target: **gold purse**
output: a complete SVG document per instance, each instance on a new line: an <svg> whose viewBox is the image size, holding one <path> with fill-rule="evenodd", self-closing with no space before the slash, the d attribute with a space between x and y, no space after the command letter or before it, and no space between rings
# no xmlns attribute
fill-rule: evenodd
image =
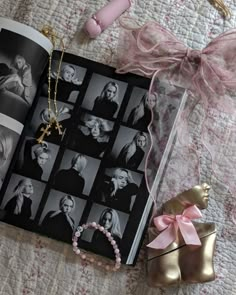
<svg viewBox="0 0 236 295"><path fill-rule="evenodd" d="M211 281L215 279L215 274L213 264L213 260L215 248L216 234L215 223L202 223L192 222L195 228L201 242L201 246L187 245L186 244L180 231L178 230L175 241L164 249L156 249L148 248L147 274L148 280L148 284L153 287L161 287L174 285L182 283L201 283ZM178 195L178 196L165 203L163 207L163 213L173 215L182 214L185 208L189 206L195 205L200 209L205 209L208 204L208 192L210 187L206 184L195 186L195 187ZM160 233L155 226L150 226L148 232L149 241L153 241Z"/></svg>

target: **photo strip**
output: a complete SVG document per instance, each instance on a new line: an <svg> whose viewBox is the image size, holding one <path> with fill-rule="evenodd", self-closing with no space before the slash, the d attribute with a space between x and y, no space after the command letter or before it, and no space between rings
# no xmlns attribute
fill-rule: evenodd
<svg viewBox="0 0 236 295"><path fill-rule="evenodd" d="M43 143L39 144L35 138L25 137L24 141L21 148L15 170L16 172L22 175L27 176L40 181L48 181L53 166L60 146L44 141Z"/></svg>
<svg viewBox="0 0 236 295"><path fill-rule="evenodd" d="M38 103L36 107L31 121L28 127L27 134L29 136L38 139L43 133L47 128L47 126L51 119L56 117L53 110L49 110L48 105L48 99L45 97L40 97ZM63 134L59 137L57 129L52 129L49 134L45 136L45 140L55 143L59 144L63 140L68 128L70 127L71 117L73 109L72 105L58 101L57 104L58 110L58 114L57 118L59 123L60 123ZM51 101L51 105L53 105L53 101Z"/></svg>
<svg viewBox="0 0 236 295"><path fill-rule="evenodd" d="M80 197L83 195L89 196L91 190L100 165L100 160L91 157L71 150L66 150L61 161L59 169L54 176L54 180L53 184L56 189Z"/></svg>
<svg viewBox="0 0 236 295"><path fill-rule="evenodd" d="M142 89L138 87L134 87L128 104L124 115L123 122L124 122L129 126L136 129L145 131L147 132L148 125L151 123L152 117L152 108L155 107L157 100L157 94L153 94L149 95L147 89Z"/></svg>
<svg viewBox="0 0 236 295"><path fill-rule="evenodd" d="M59 78L57 88L58 100L64 102L72 103L76 103L77 98L79 94L80 87L82 84L86 73L86 69L76 65L68 63L62 62L60 72L58 76L57 69L59 65L59 61L54 59L52 63L51 84L51 97L54 97L55 85L57 78ZM41 96L48 96L48 83L45 83L42 88Z"/></svg>
<svg viewBox="0 0 236 295"><path fill-rule="evenodd" d="M112 208L126 212L131 212L133 207L143 176L143 175L136 172L131 171L125 168L115 167L111 168L107 168L104 173L100 178L96 188L95 200L103 203Z"/></svg>
<svg viewBox="0 0 236 295"><path fill-rule="evenodd" d="M21 224L25 223L26 226L32 224L32 220L34 219L46 185L43 183L33 179L23 176L16 174L12 174L11 178L2 202L0 208L6 212L6 218L12 217L14 214Z"/></svg>
<svg viewBox="0 0 236 295"><path fill-rule="evenodd" d="M107 163L121 167L128 168L134 170L139 170L144 171L146 158L149 151L151 145L151 141L150 136L147 132L139 131L122 126L121 126L108 159Z"/></svg>
<svg viewBox="0 0 236 295"><path fill-rule="evenodd" d="M87 219L87 222L95 222L103 226L106 230L110 232L113 238L116 242L120 249L123 234L129 218L129 215L123 212L107 207L94 203ZM82 240L90 243L90 247L97 253L110 257L114 257L114 251L110 243L102 232L98 230L91 229L86 231L82 234Z"/></svg>
<svg viewBox="0 0 236 295"><path fill-rule="evenodd" d="M79 122L77 126L71 133L68 142L68 147L72 149L91 156L96 157L102 157L104 153L109 145L110 136L112 135L113 131L114 122L86 113L81 113Z"/></svg>
<svg viewBox="0 0 236 295"><path fill-rule="evenodd" d="M88 110L91 110L93 114L105 118L109 119L116 118L120 108L123 99L127 88L127 83L120 81L104 76L96 74L93 74L91 79L82 104L82 107Z"/></svg>
<svg viewBox="0 0 236 295"><path fill-rule="evenodd" d="M41 232L48 236L56 239L65 241L69 243L71 242L72 235L78 226L83 212L86 204L86 201L71 195L54 190L51 190L44 208L39 221L40 231Z"/></svg>

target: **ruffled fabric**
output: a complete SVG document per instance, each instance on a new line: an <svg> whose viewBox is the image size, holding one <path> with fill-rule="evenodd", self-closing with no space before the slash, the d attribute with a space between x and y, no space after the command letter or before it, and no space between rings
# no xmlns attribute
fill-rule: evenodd
<svg viewBox="0 0 236 295"><path fill-rule="evenodd" d="M236 121L235 123L236 112L234 94L236 90L236 29L230 30L220 35L209 43L203 50L194 50L187 47L170 32L155 22L149 22L140 28L131 18L125 18L121 22L124 29L118 49L119 56L117 70L118 73L124 73L131 72L139 75L143 75L151 79L149 93L159 92L158 86L160 87L159 79L164 79L178 86L188 89L189 97L184 111L178 124L177 139L181 146L195 151L199 164L201 160L201 153L204 148L209 152L212 163L212 171L216 179L227 185L231 193L236 189L235 178L236 151ZM191 134L189 125L194 117L194 113L200 108L203 114L200 129L201 131L196 141L196 134ZM160 133L154 132L161 123L160 120L154 120L151 127L151 132L154 151L160 148L154 144L159 142ZM151 150L147 166L153 168L153 153ZM147 169L147 179L150 186L153 182ZM225 124L220 123L219 116L225 116ZM160 116L155 115L155 108L153 118ZM158 167L158 161L155 161L156 167Z"/></svg>

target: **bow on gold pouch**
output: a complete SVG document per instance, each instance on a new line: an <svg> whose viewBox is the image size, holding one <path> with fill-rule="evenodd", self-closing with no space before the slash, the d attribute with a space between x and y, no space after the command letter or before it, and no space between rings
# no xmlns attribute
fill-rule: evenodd
<svg viewBox="0 0 236 295"><path fill-rule="evenodd" d="M201 283L211 281L215 279L213 263L213 259L215 247L216 231L214 223L200 223L192 222L192 219L200 218L201 214L200 210L207 208L208 202L208 192L210 187L206 184L202 184L194 187L178 195L167 202L163 206L163 215L154 218L152 226L149 227L148 234L150 243L148 246L148 260L147 264L148 284L154 287L168 286L183 283Z"/></svg>

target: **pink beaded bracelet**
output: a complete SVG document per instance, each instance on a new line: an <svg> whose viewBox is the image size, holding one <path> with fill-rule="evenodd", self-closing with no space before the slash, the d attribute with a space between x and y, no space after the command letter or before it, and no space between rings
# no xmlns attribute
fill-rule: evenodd
<svg viewBox="0 0 236 295"><path fill-rule="evenodd" d="M95 223L97 222L91 222L93 223L82 224L84 225L78 227L72 239L73 243L72 243L75 254L79 255L81 259L89 261L94 264L95 260L96 259L92 258L88 259L85 253L82 252L78 247L78 240L81 235L83 231L89 228L93 228L98 230L106 236L112 247L113 247L116 260L115 265L105 264L101 261L97 261L96 265L103 267L107 270L111 270L116 271L120 268L121 264L121 258L120 251L116 242L109 231L107 231L104 227L99 224Z"/></svg>

